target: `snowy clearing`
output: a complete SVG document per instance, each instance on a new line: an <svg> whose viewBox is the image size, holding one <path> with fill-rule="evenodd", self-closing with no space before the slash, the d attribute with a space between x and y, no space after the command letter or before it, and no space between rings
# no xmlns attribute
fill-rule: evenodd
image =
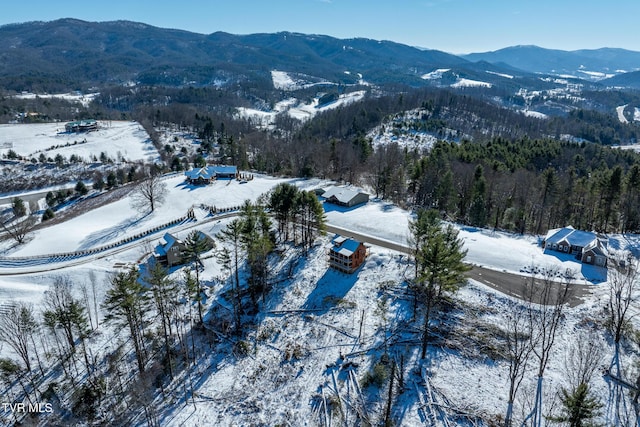
<svg viewBox="0 0 640 427"><path fill-rule="evenodd" d="M305 121L311 119L317 114L321 112L337 108L359 101L366 95L366 91L362 90L339 95L338 99L332 102L321 105L319 103L320 96L315 97L310 103L303 103L295 98L291 98L278 102L271 111L265 111L242 107L237 108L237 114L241 117L247 118L262 128L273 128L276 116L284 112L291 117L301 121Z"/></svg>
<svg viewBox="0 0 640 427"><path fill-rule="evenodd" d="M154 162L159 159L159 154L153 145L147 133L137 122L125 121L98 121L99 127L97 131L81 133L71 133L65 132L65 122L38 124L10 124L0 125L0 155L5 155L11 150L26 158L38 158L42 153L48 158L54 158L58 153L67 158L74 154L88 161L94 156L99 157L101 153L105 153L109 158L122 160Z"/></svg>
<svg viewBox="0 0 640 427"><path fill-rule="evenodd" d="M450 87L454 88L473 87L482 87L491 88L493 84L486 82L479 81L463 78L459 78L456 83L451 84Z"/></svg>
<svg viewBox="0 0 640 427"><path fill-rule="evenodd" d="M91 102L100 94L98 93L91 93L85 94L77 93L55 94L44 94L23 93L13 96L18 99L34 99L38 98L47 99L61 99L73 102L78 102L84 106L84 107L88 107Z"/></svg>
<svg viewBox="0 0 640 427"><path fill-rule="evenodd" d="M627 104L620 106L616 107L616 111L618 119L621 123L628 123L628 121L626 117L624 115L624 111L628 104Z"/></svg>
<svg viewBox="0 0 640 427"><path fill-rule="evenodd" d="M292 77L291 74L283 71L272 70L271 73L273 85L277 89L287 91L293 91L312 87L320 85L337 85L334 83L323 80L314 82L300 77L296 78Z"/></svg>
<svg viewBox="0 0 640 427"><path fill-rule="evenodd" d="M489 74L495 75L509 79L514 79L514 76L512 75L501 73L490 71L485 71Z"/></svg>
<svg viewBox="0 0 640 427"><path fill-rule="evenodd" d="M525 109L526 110L521 110L521 111L524 115L528 117L532 117L542 119L546 119L549 117L546 114L531 110Z"/></svg>
<svg viewBox="0 0 640 427"><path fill-rule="evenodd" d="M442 78L443 74L451 70L449 69L437 69L433 71L422 75L421 78L425 80L431 80L438 79Z"/></svg>

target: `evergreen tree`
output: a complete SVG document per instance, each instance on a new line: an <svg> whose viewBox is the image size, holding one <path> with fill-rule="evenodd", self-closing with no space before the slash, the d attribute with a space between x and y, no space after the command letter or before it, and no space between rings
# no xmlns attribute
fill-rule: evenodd
<svg viewBox="0 0 640 427"><path fill-rule="evenodd" d="M474 180L471 205L469 211L469 222L474 226L483 227L486 223L487 218L486 203L486 198L487 188L486 180L484 177L484 170L481 165L477 165L474 174Z"/></svg>
<svg viewBox="0 0 640 427"><path fill-rule="evenodd" d="M118 184L118 180L116 174L112 171L110 171L107 176L107 181L106 183L107 189L111 189L117 186Z"/></svg>
<svg viewBox="0 0 640 427"><path fill-rule="evenodd" d="M463 263L463 259L466 255L466 250L462 250L463 242L458 237L458 232L450 224L443 228L437 212L432 210L419 210L415 221L420 227L409 227L413 230L419 230L420 235L413 235L413 242L420 242L416 253L417 275L413 284L416 295L416 300L425 305L424 312L424 324L422 332L421 358L425 358L427 348L430 323L433 311L442 301L447 294L456 292L465 280L464 272L468 271L469 267Z"/></svg>
<svg viewBox="0 0 640 427"><path fill-rule="evenodd" d="M239 219L233 219L217 236L219 239L232 245L232 249L230 255L232 255L233 271L233 284L234 304L236 312L236 332L240 333L241 329L241 325L240 321L242 313L242 305L239 275L239 262L241 253L242 237L242 221Z"/></svg>
<svg viewBox="0 0 640 427"><path fill-rule="evenodd" d="M268 272L268 256L274 248L275 240L274 236L271 232L271 222L264 207L258 203L253 203L247 199L241 209L241 241L247 255L247 263L250 271L249 282L250 295L255 309L257 310L257 296L260 292L264 301L267 286Z"/></svg>
<svg viewBox="0 0 640 427"><path fill-rule="evenodd" d="M75 190L78 195L83 196L87 194L88 192L88 190L86 186L83 181L78 181L75 186Z"/></svg>
<svg viewBox="0 0 640 427"><path fill-rule="evenodd" d="M551 420L566 424L570 427L593 427L597 425L591 421L599 415L599 410L603 406L595 396L593 396L586 383L581 383L574 389L569 391L563 388L561 390L562 396L561 400L563 405L562 411L562 415L555 417L551 417Z"/></svg>
<svg viewBox="0 0 640 427"><path fill-rule="evenodd" d="M278 230L281 238L285 241L289 241L289 233L297 206L299 189L297 187L289 183L279 183L272 191L269 196L268 205L278 224Z"/></svg>
<svg viewBox="0 0 640 427"><path fill-rule="evenodd" d="M22 217L26 215L27 214L27 210L23 199L22 199L18 197L12 199L12 210L15 217Z"/></svg>
<svg viewBox="0 0 640 427"><path fill-rule="evenodd" d="M297 211L298 224L300 229L301 239L303 246L306 252L311 247L317 235L322 234L326 231L326 218L323 207L316 195L312 192L303 191L298 194Z"/></svg>
<svg viewBox="0 0 640 427"><path fill-rule="evenodd" d="M56 277L52 286L44 294L46 309L43 314L45 321L50 328L58 328L62 330L71 351L75 350L77 338L83 339L87 336L90 329L84 307L79 299L73 298L71 281L65 277Z"/></svg>
<svg viewBox="0 0 640 427"><path fill-rule="evenodd" d="M149 302L147 295L148 289L140 284L138 280L140 274L135 269L131 269L125 272L120 272L113 276L110 282L111 287L107 290L105 300L103 306L107 313L106 320L128 328L135 353L139 371L140 373L144 373L147 359L147 352L145 347L144 338L148 314L150 309Z"/></svg>
<svg viewBox="0 0 640 427"><path fill-rule="evenodd" d="M98 173L97 173L94 178L92 187L96 190L101 191L105 186L106 185L103 179L102 174Z"/></svg>
<svg viewBox="0 0 640 427"><path fill-rule="evenodd" d="M212 249L214 246L214 242L201 232L197 230L193 230L187 237L184 242L185 246L185 258L194 265L196 273L196 286L195 293L191 293L193 300L198 302L198 312L200 324L203 324L203 301L205 297L204 292L201 286L199 273L204 267L200 257L202 253Z"/></svg>
<svg viewBox="0 0 640 427"><path fill-rule="evenodd" d="M177 285L175 281L168 277L168 271L159 263L155 263L146 276L145 281L148 285L153 296L153 301L161 323L165 349L165 356L170 377L173 378L172 347L173 326L175 322L175 317L179 298Z"/></svg>
<svg viewBox="0 0 640 427"><path fill-rule="evenodd" d="M630 169L626 177L624 188L623 208L622 217L623 217L622 232L637 232L640 228L640 165L636 162Z"/></svg>
<svg viewBox="0 0 640 427"><path fill-rule="evenodd" d="M55 217L55 214L53 210L50 207L46 209L42 216L42 221L46 221Z"/></svg>
<svg viewBox="0 0 640 427"><path fill-rule="evenodd" d="M50 191L46 193L45 200L48 206L50 207L54 207L56 203L56 198L55 194L51 191Z"/></svg>

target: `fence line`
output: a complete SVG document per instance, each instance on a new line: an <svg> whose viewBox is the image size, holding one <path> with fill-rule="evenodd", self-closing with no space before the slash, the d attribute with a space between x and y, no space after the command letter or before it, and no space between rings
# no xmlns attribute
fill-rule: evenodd
<svg viewBox="0 0 640 427"><path fill-rule="evenodd" d="M93 255L100 253L119 247L148 236L161 230L170 228L174 226L197 220L192 206L185 215L176 219L114 242L101 246L79 251L29 256L27 257L0 257L0 267L9 268L14 268L44 264L54 262L61 262ZM199 206L202 210L208 211L209 216L223 215L227 213L240 210L240 206L236 206L220 208L203 204Z"/></svg>

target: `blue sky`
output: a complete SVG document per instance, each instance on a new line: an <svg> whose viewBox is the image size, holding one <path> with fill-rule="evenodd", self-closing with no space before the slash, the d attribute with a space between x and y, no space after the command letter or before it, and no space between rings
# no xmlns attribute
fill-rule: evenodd
<svg viewBox="0 0 640 427"><path fill-rule="evenodd" d="M114 0L89 2L85 0L31 0L26 3L14 1L3 3L0 24L14 23L39 20L46 21L67 17L93 21L128 20L141 22L160 27L181 29L205 34L221 31L237 34L286 31L328 35L340 38L364 37L380 40L390 40L410 45L456 53L481 52L495 50L508 46L533 44L543 47L567 50L617 47L640 51L640 31L637 27L640 14L640 0L605 1L575 0L397 0L183 0L179 1L145 0Z"/></svg>

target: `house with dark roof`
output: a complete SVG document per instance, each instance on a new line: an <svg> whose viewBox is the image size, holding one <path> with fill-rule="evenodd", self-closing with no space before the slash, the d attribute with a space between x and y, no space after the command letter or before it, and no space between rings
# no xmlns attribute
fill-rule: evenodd
<svg viewBox="0 0 640 427"><path fill-rule="evenodd" d="M186 246L183 241L170 233L166 232L155 249L153 256L157 262L159 262L168 267L170 267L185 264ZM207 242L207 250L210 250L213 246L212 238L199 230L200 237L205 239Z"/></svg>
<svg viewBox="0 0 640 427"><path fill-rule="evenodd" d="M209 184L218 179L233 179L237 177L238 173L236 166L218 165L212 165L190 170L185 172L186 179L190 184L201 185Z"/></svg>
<svg viewBox="0 0 640 427"><path fill-rule="evenodd" d="M332 246L329 251L329 266L345 273L352 273L356 271L365 260L367 253L367 248L363 243L351 238L337 235L332 239Z"/></svg>
<svg viewBox="0 0 640 427"><path fill-rule="evenodd" d="M578 259L583 263L606 267L608 256L606 241L598 236L596 233L579 230L577 230L570 226L562 228L550 230L543 241L543 246L545 250L550 250L574 255Z"/></svg>
<svg viewBox="0 0 640 427"><path fill-rule="evenodd" d="M65 124L65 131L69 133L87 132L94 131L98 129L98 124L96 120L90 119L86 119L88 120L73 121Z"/></svg>
<svg viewBox="0 0 640 427"><path fill-rule="evenodd" d="M172 267L183 263L185 247L184 242L171 234L167 232L160 241L154 252L154 258L159 262L168 267Z"/></svg>
<svg viewBox="0 0 640 427"><path fill-rule="evenodd" d="M331 187L325 191L320 196L324 198L326 202L346 207L351 207L367 203L369 200L369 194L363 192L357 189L346 187Z"/></svg>

